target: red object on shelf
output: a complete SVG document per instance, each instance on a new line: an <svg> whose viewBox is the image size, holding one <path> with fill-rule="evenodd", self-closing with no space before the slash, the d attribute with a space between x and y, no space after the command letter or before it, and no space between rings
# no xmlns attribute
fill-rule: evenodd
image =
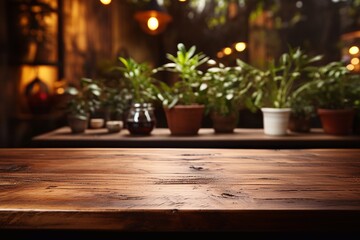
<svg viewBox="0 0 360 240"><path fill-rule="evenodd" d="M50 99L50 95L49 90L47 86L40 78L36 77L35 78L35 79L29 83L26 87L25 92L27 100L28 105L31 112L35 114L44 114L49 113L51 108Z"/></svg>

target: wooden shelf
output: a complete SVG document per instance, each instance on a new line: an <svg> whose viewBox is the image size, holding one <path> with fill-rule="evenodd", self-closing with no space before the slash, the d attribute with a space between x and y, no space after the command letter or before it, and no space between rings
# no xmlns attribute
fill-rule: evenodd
<svg viewBox="0 0 360 240"><path fill-rule="evenodd" d="M122 147L137 148L141 147L158 148L156 147L167 148L263 148L267 149L312 148L360 148L360 135L339 136L324 134L322 129L314 129L309 133L290 133L285 136L269 136L264 134L262 129L247 129L237 128L233 134L215 134L213 129L209 128L200 129L199 134L195 136L172 136L168 128L155 128L150 136L136 136L130 135L127 129L123 129L120 133L108 133L106 129L87 129L85 133L81 134L72 134L69 127L64 127L54 131L37 136L32 139L32 146L37 147L111 147L117 148Z"/></svg>

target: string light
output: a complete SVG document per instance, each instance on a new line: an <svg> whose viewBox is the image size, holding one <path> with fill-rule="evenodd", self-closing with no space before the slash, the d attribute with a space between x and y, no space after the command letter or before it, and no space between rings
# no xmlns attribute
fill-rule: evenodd
<svg viewBox="0 0 360 240"><path fill-rule="evenodd" d="M232 54L232 49L230 47L226 47L226 49L225 47L223 51L225 55L229 55Z"/></svg>
<svg viewBox="0 0 360 240"><path fill-rule="evenodd" d="M354 65L358 65L360 63L360 59L358 58L352 58L351 60L351 64Z"/></svg>
<svg viewBox="0 0 360 240"><path fill-rule="evenodd" d="M246 48L246 43L242 42L239 42L235 44L235 47L236 51L241 52L245 50Z"/></svg>
<svg viewBox="0 0 360 240"><path fill-rule="evenodd" d="M353 71L355 68L355 66L351 64L349 64L345 67L350 71Z"/></svg>
<svg viewBox="0 0 360 240"><path fill-rule="evenodd" d="M349 48L349 53L352 55L354 55L359 53L359 47L355 46L353 46Z"/></svg>
<svg viewBox="0 0 360 240"><path fill-rule="evenodd" d="M219 58L223 58L224 57L224 53L221 51L217 53L217 57Z"/></svg>

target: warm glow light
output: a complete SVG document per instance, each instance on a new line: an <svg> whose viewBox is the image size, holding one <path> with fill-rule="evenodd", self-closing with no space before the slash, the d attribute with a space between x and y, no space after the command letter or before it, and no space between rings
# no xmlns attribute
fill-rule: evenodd
<svg viewBox="0 0 360 240"><path fill-rule="evenodd" d="M235 49L239 52L241 52L245 50L246 48L246 43L242 42L238 42L237 44L236 42Z"/></svg>
<svg viewBox="0 0 360 240"><path fill-rule="evenodd" d="M147 25L150 30L153 31L157 30L159 27L159 22L157 18L155 17L150 17L147 22Z"/></svg>
<svg viewBox="0 0 360 240"><path fill-rule="evenodd" d="M20 25L23 26L27 26L29 22L29 19L26 17L22 16L20 19Z"/></svg>
<svg viewBox="0 0 360 240"><path fill-rule="evenodd" d="M100 0L101 3L105 5L107 5L111 3L111 0Z"/></svg>
<svg viewBox="0 0 360 240"><path fill-rule="evenodd" d="M223 51L225 55L229 55L232 54L232 49L230 47L226 47L226 49L225 47Z"/></svg>
<svg viewBox="0 0 360 240"><path fill-rule="evenodd" d="M355 68L355 66L351 64L349 64L345 67L350 71L353 71Z"/></svg>
<svg viewBox="0 0 360 240"><path fill-rule="evenodd" d="M217 57L219 58L223 58L224 57L224 53L221 51L217 53Z"/></svg>
<svg viewBox="0 0 360 240"><path fill-rule="evenodd" d="M351 55L354 55L359 53L359 47L355 46L351 46L353 47L350 47L349 52Z"/></svg>
<svg viewBox="0 0 360 240"><path fill-rule="evenodd" d="M56 88L56 93L60 95L65 93L65 92L64 88L58 88L57 90Z"/></svg>
<svg viewBox="0 0 360 240"><path fill-rule="evenodd" d="M54 90L54 85L57 80L58 72L56 67L52 66L39 65L38 67L37 65L38 71L38 76L49 88L50 94L52 94ZM23 65L20 70L20 81L19 90L20 92L24 92L25 88L37 75L36 76L36 71L33 66L29 65Z"/></svg>
<svg viewBox="0 0 360 240"><path fill-rule="evenodd" d="M360 63L360 59L358 58L352 58L351 60L351 64L354 65L358 65Z"/></svg>
<svg viewBox="0 0 360 240"><path fill-rule="evenodd" d="M179 0L179 2L186 2L186 0Z"/></svg>
<svg viewBox="0 0 360 240"><path fill-rule="evenodd" d="M147 11L140 11L136 13L134 17L139 23L143 31L151 35L156 35L162 32L166 29L167 24L172 21L172 17L168 14L165 12L158 11L154 10L149 10Z"/></svg>

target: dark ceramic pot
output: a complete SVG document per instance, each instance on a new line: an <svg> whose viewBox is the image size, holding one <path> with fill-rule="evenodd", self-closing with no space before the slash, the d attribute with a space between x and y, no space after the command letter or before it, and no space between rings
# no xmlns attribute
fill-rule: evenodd
<svg viewBox="0 0 360 240"><path fill-rule="evenodd" d="M300 117L290 114L289 123L288 127L290 131L294 132L305 133L310 132L311 126L311 121L310 117L302 116Z"/></svg>
<svg viewBox="0 0 360 240"><path fill-rule="evenodd" d="M211 116L212 122L213 122L213 126L215 133L233 133L235 128L236 128L238 122L238 118L235 113L225 116L221 115L217 113L213 113Z"/></svg>
<svg viewBox="0 0 360 240"><path fill-rule="evenodd" d="M88 119L83 117L81 118L74 116L68 116L68 122L70 129L71 127L71 132L75 134L80 133L84 133L88 126Z"/></svg>

